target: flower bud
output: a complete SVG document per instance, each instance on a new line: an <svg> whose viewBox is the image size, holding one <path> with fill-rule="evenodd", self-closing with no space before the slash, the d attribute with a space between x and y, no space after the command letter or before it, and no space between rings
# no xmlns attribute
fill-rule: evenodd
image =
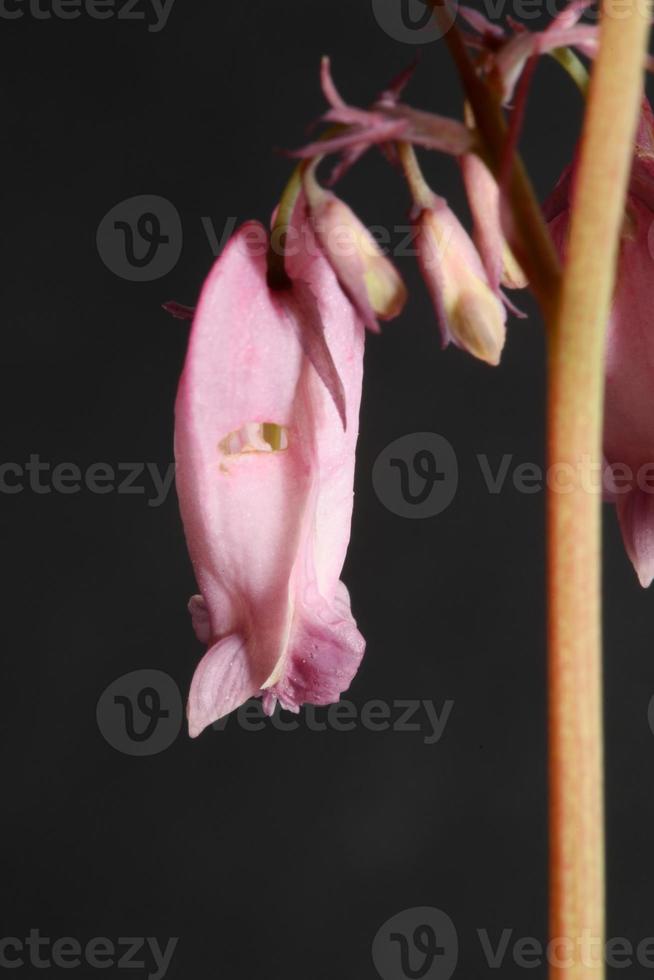
<svg viewBox="0 0 654 980"><path fill-rule="evenodd" d="M497 291L500 284L509 289L524 289L528 284L528 280L508 244L505 238L501 222L501 203L498 183L486 164L475 152L462 155L460 159L461 169L468 201L474 224L474 240L483 262L491 287ZM465 119L468 125L474 128L475 122L471 109L466 105Z"/></svg>
<svg viewBox="0 0 654 980"><path fill-rule="evenodd" d="M420 266L438 316L444 347L451 341L476 357L492 365L498 365L505 340L506 330L506 315L503 305L491 288L481 258L468 234L444 200L434 197L433 206L422 211L418 219L418 232L417 243Z"/></svg>
<svg viewBox="0 0 654 980"><path fill-rule="evenodd" d="M325 189L315 180L315 163L305 172L304 183L305 193L312 225L321 248L332 267L342 288L368 328L378 333L377 317L386 320L396 317L403 309L407 295L405 286L395 267L383 253L372 235L346 204L331 192Z"/></svg>

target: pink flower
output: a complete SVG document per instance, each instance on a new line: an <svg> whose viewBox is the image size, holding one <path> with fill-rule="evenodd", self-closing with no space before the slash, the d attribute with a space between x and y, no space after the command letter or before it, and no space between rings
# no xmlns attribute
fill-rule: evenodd
<svg viewBox="0 0 654 980"><path fill-rule="evenodd" d="M291 288L274 293L267 285L265 249L252 247L253 240L267 237L261 226L251 221L237 232L207 278L197 309L176 405L177 486L188 545L201 595L191 598L190 609L197 635L209 647L193 677L188 704L189 730L193 736L255 695L262 696L265 710L271 714L277 702L295 712L302 703L326 704L336 700L352 681L366 646L351 614L348 592L339 578L349 538L353 496L354 459L361 391L364 328L315 242L287 260ZM303 215L300 242L307 242L311 233Z"/></svg>
<svg viewBox="0 0 654 980"><path fill-rule="evenodd" d="M638 132L619 257L617 280L607 338L604 443L605 458L612 473L608 475L607 497L616 504L625 547L643 586L647 588L654 578L654 322L651 296L654 286L653 247L654 193L654 119L649 104L645 101ZM575 165L567 170L546 206L546 212L554 239L560 251L564 255L569 219L569 206L574 184Z"/></svg>

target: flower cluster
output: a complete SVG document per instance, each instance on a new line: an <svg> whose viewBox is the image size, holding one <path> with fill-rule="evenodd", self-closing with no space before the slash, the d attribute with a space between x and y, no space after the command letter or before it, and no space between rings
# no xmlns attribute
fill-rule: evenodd
<svg viewBox="0 0 654 980"><path fill-rule="evenodd" d="M270 713L277 703L296 712L302 703L328 704L349 687L366 646L352 615L348 593L340 577L349 538L365 332L401 313L407 293L398 271L348 205L318 179L322 158L337 153L332 185L372 147L378 147L403 170L411 195L419 265L435 309L443 345L453 344L491 365L499 364L506 337L507 308L516 312L503 290L525 288L526 279L507 242L502 177L493 175L484 157L470 106L462 122L419 110L400 101L412 71L404 72L366 109L350 106L338 93L326 58L320 75L327 103L325 135L295 152L299 165L274 217L271 233L251 221L237 232L206 280L196 311L170 304L172 314L194 320L176 407L177 485L187 540L200 592L189 603L196 634L208 648L193 678L189 701L189 726L192 735L256 695ZM606 456L638 466L654 451L651 375L654 352L642 283L649 282L651 212L654 207L654 135L651 112L644 107L624 232L607 367ZM542 32L529 32L512 23L509 33L464 7L460 11L472 32L462 35L477 72L505 104L524 96L525 69L540 55L570 45L592 59L597 47L597 28L580 22L588 0L576 0ZM654 501L635 490L617 502L627 549L645 585L654 577ZM414 148L442 151L458 160L474 222L471 235L445 201L426 184ZM546 208L553 236L564 256L568 209L576 172L571 167ZM263 234L271 241L268 259L247 245ZM283 249L292 234L298 248Z"/></svg>

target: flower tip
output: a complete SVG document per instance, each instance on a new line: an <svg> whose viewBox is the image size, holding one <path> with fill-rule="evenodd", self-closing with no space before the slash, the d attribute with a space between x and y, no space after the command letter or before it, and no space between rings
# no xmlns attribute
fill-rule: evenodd
<svg viewBox="0 0 654 980"><path fill-rule="evenodd" d="M196 722L190 717L187 718L188 728L188 733L190 738L193 739L197 738L202 732L204 730L204 726Z"/></svg>
<svg viewBox="0 0 654 980"><path fill-rule="evenodd" d="M506 288L512 290L523 290L529 285L529 281L523 270L508 245L504 245L502 257L502 266L501 284Z"/></svg>
<svg viewBox="0 0 654 980"><path fill-rule="evenodd" d="M390 261L381 255L375 257L370 263L364 274L365 283L372 310L383 320L391 320L400 315L406 303L408 295L403 279Z"/></svg>
<svg viewBox="0 0 654 980"><path fill-rule="evenodd" d="M499 365L506 338L506 329L499 305L489 291L488 302L476 292L464 291L451 314L450 327L456 341L472 355L492 366Z"/></svg>

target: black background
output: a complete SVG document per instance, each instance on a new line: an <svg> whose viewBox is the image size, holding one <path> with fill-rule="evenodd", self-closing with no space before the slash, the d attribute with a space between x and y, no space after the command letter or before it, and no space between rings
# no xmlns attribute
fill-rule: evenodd
<svg viewBox="0 0 654 980"><path fill-rule="evenodd" d="M173 491L161 507L148 506L148 494L90 493L2 494L4 681L2 688L3 859L1 936L25 937L32 928L49 937L180 937L168 978L375 978L371 942L384 921L404 909L433 905L451 916L460 938L458 977L488 973L476 930L514 929L513 937L546 937L546 813L543 493L487 492L475 454L543 464L544 333L532 300L521 296L530 320L511 323L503 364L493 371L453 349L441 351L434 316L412 259L399 259L412 293L405 315L368 340L352 541L344 574L368 652L347 698L361 706L369 699L455 701L442 741L427 746L423 732L382 732L242 731L235 723L192 742L183 730L169 749L144 759L120 753L104 739L96 722L96 704L109 683L138 668L165 670L185 694L200 652L185 607L194 586ZM220 234L228 217L268 219L290 170L275 148L297 146L324 105L318 82L319 57L331 53L336 81L351 102L364 105L417 51L381 29L370 1L209 3L176 0L166 27L156 34L142 20L38 19L30 13L2 24L3 209L3 335L0 383L3 459L24 465L33 453L49 464L142 461L166 468L172 460L173 403L189 328L159 309L170 297L192 304L213 259L201 219L209 216ZM606 551L606 674L610 935L639 940L654 934L651 890L654 747L646 710L654 691L652 594L640 589L607 508ZM370 477L374 461L391 439L420 430L442 433L457 452L461 479L453 504L437 518L411 521L391 514L376 496ZM183 222L183 250L174 270L152 282L130 282L107 269L96 246L97 225L114 204L143 193L160 195L174 204ZM540 195L544 197L571 154L582 110L579 94L553 63L539 67L523 147ZM392 227L407 223L407 190L379 154L371 153L343 182L341 192L367 222ZM460 112L460 92L442 43L427 44L408 101L452 115ZM433 185L463 215L466 211L456 165L435 155L423 159ZM144 976L147 971L80 967L67 976ZM25 964L14 977L60 975ZM524 976L508 955L502 977Z"/></svg>

